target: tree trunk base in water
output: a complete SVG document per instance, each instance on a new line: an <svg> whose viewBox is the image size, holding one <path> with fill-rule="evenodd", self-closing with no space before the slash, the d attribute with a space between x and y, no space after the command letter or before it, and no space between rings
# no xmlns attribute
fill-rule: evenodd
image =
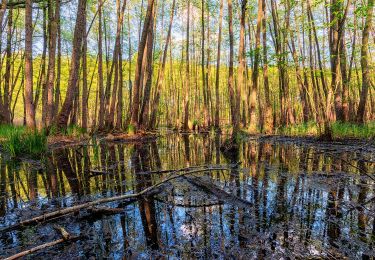
<svg viewBox="0 0 375 260"><path fill-rule="evenodd" d="M324 128L324 132L320 134L320 135L318 139L320 141L330 142L333 141L333 137L332 128L330 124L325 124Z"/></svg>

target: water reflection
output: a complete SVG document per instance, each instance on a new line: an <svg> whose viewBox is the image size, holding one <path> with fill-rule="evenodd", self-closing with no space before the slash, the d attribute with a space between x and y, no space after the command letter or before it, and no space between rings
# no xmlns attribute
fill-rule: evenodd
<svg viewBox="0 0 375 260"><path fill-rule="evenodd" d="M0 227L8 226L20 219L24 219L47 210L52 210L97 198L141 191L167 177L169 173L147 173L156 170L175 169L199 165L227 164L233 166L230 171L215 171L182 178L174 181L132 203L126 202L117 202L106 206L124 209L121 214L96 216L81 214L60 220L60 224L72 233L85 235L80 241L53 249L37 256L54 256L126 258L153 258L173 256L183 258L265 258L289 256L300 257L332 257L369 258L374 257L375 228L374 213L374 180L367 175L375 170L373 147L348 149L339 145L320 145L309 142L295 142L291 140L253 140L243 141L237 150L229 152L220 151L224 136L196 135L170 135L159 139L155 142L131 144L98 144L94 142L89 146L56 150L40 164L35 162L14 162L1 158L0 171ZM52 227L52 223L0 235L0 256L6 256L20 250L32 247L36 241L45 242L58 238Z"/></svg>

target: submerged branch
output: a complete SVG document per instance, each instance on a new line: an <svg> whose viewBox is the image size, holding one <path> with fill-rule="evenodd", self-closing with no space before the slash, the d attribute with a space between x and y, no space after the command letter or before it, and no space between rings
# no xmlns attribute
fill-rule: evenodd
<svg viewBox="0 0 375 260"><path fill-rule="evenodd" d="M164 184L171 181L184 176L192 174L205 172L209 171L224 170L230 170L230 167L222 166L218 167L218 166L213 167L207 166L204 168L195 170L187 171L183 173L174 175L163 180L156 184L145 189L138 193L128 194L100 199L82 204L77 205L65 208L35 217L34 218L22 221L14 225L1 229L0 233L8 232L16 229L22 227L35 224L53 218L61 217L70 213L79 211L86 208L98 206L98 205L116 201L132 199L138 198L150 192L155 189L160 187ZM176 173L180 170L176 170L176 171L172 173Z"/></svg>

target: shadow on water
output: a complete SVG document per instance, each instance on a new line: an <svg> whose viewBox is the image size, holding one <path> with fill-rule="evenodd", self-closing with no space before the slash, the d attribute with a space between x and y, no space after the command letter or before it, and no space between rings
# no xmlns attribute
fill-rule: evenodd
<svg viewBox="0 0 375 260"><path fill-rule="evenodd" d="M375 257L375 217L374 147L357 145L352 146L320 144L304 140L284 139L262 139L241 141L237 149L229 152L219 151L225 137L205 135L169 135L152 142L131 144L105 143L55 150L42 163L8 161L0 157L0 228L7 227L19 221L47 212L104 197L139 192L170 176L168 172L156 173L154 171L206 165L231 165L231 171L212 171L183 177L166 184L161 188L134 201L122 201L110 203L106 207L121 209L119 214L94 214L84 211L53 221L10 232L0 233L0 257L8 256L20 251L60 238L53 226L57 223L73 234L82 236L80 240L55 247L33 255L38 258L52 257L145 258L171 257L184 258L268 258L290 256L301 258L310 257L322 258L344 257L370 259Z"/></svg>

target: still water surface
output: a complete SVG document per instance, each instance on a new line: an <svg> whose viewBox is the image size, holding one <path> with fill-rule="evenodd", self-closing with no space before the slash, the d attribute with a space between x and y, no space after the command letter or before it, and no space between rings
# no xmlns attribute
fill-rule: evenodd
<svg viewBox="0 0 375 260"><path fill-rule="evenodd" d="M278 138L260 138L241 141L238 150L227 152L220 150L225 136L167 134L155 140L142 143L103 143L92 141L91 145L57 149L42 162L26 161L11 161L2 156L0 170L0 229L45 212L108 196L139 192L171 175L167 172L159 173L150 171L165 170L207 165L223 165L232 167L229 171L212 171L189 175L174 180L139 200L109 203L104 206L123 209L121 213L110 215L90 214L86 211L50 222L10 232L0 232L0 258L61 238L53 227L57 222L73 235L81 235L81 239L75 242L63 244L32 256L32 258L106 258L121 259L180 258L251 259L291 257L339 258L375 258L375 252L375 180L375 146L368 144L320 144L309 140Z"/></svg>

